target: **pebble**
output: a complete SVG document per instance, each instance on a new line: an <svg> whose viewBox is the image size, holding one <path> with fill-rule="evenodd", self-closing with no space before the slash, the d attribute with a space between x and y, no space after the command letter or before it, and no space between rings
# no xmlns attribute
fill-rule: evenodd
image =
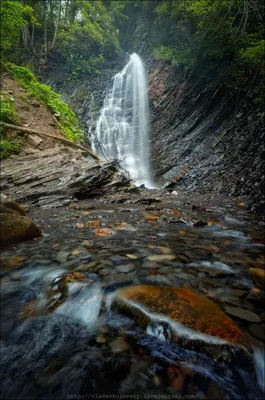
<svg viewBox="0 0 265 400"><path fill-rule="evenodd" d="M71 253L67 251L62 250L58 252L56 258L57 261L61 263L62 263L66 262L68 258Z"/></svg>
<svg viewBox="0 0 265 400"><path fill-rule="evenodd" d="M106 343L107 340L105 336L101 335L98 335L96 338L96 342L100 344L102 344Z"/></svg>
<svg viewBox="0 0 265 400"><path fill-rule="evenodd" d="M109 344L113 353L120 353L129 349L129 347L125 340L124 339L120 337L121 338L116 339L110 343Z"/></svg>
<svg viewBox="0 0 265 400"><path fill-rule="evenodd" d="M265 270L260 268L251 268L250 267L249 272L254 278L257 282L257 284L262 286L263 288L265 284Z"/></svg>
<svg viewBox="0 0 265 400"><path fill-rule="evenodd" d="M223 309L225 309L225 312L231 315L239 318L246 321L256 323L260 322L260 317L256 314L250 311L241 308L235 307L231 307L227 306Z"/></svg>
<svg viewBox="0 0 265 400"><path fill-rule="evenodd" d="M154 254L156 255L151 255L147 257L148 260L154 262L162 262L173 261L176 257L173 255L166 254L160 255Z"/></svg>
<svg viewBox="0 0 265 400"><path fill-rule="evenodd" d="M126 258L127 257L130 259L134 260L138 258L135 254L126 254Z"/></svg>
<svg viewBox="0 0 265 400"><path fill-rule="evenodd" d="M248 327L248 329L250 333L251 334L258 339L265 341L265 325L263 324L250 324Z"/></svg>
<svg viewBox="0 0 265 400"><path fill-rule="evenodd" d="M135 270L135 268L134 264L130 263L124 265L120 265L116 266L116 269L118 272L125 273L132 271L134 268Z"/></svg>
<svg viewBox="0 0 265 400"><path fill-rule="evenodd" d="M82 264L75 268L75 271L84 271L95 268L98 264L98 261L93 261L93 262L85 264Z"/></svg>
<svg viewBox="0 0 265 400"><path fill-rule="evenodd" d="M120 265L125 263L129 260L127 258L123 256L117 256L119 255L112 257L111 259L113 264L116 265Z"/></svg>

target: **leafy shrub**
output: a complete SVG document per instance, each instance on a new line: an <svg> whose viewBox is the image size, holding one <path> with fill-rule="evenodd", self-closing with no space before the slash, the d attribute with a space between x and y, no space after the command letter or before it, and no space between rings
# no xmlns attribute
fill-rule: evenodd
<svg viewBox="0 0 265 400"><path fill-rule="evenodd" d="M7 66L13 75L20 83L23 86L27 89L28 95L37 99L44 104L51 110L58 121L58 125L65 135L68 140L75 141L82 141L84 135L82 131L78 126L78 120L75 114L65 102L61 101L61 96L57 93L52 90L50 86L43 84L39 82L34 74L30 69L26 67L18 66L12 63L8 63Z"/></svg>
<svg viewBox="0 0 265 400"><path fill-rule="evenodd" d="M9 96L7 92L1 91L0 104L0 120L4 122L13 124L18 123L18 118L15 111L14 98L15 97Z"/></svg>
<svg viewBox="0 0 265 400"><path fill-rule="evenodd" d="M4 136L3 138L1 133L0 144L0 159L6 158L10 156L12 154L17 154L20 152L21 144L14 139L11 139L11 140L5 137Z"/></svg>

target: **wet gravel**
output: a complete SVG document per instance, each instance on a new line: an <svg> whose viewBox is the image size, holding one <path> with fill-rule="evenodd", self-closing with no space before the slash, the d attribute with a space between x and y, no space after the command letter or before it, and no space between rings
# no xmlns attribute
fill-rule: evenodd
<svg viewBox="0 0 265 400"><path fill-rule="evenodd" d="M6 399L17 398L63 399L70 395L127 393L196 395L200 399L223 398L245 398L247 391L239 387L241 383L232 382L231 387L196 370L191 374L192 366L179 364L172 376L171 366L148 350L140 346L144 339L137 338L137 351L131 341L126 340L126 330L131 329L136 333L139 328L133 319L110 310L104 304L104 296L123 286L144 283L188 288L213 300L238 324L262 354L265 340L264 328L265 314L263 310L264 296L262 281L249 273L250 268L264 269L264 222L262 218L249 213L243 201L238 199L214 199L188 195L184 193L165 195L158 191L151 195L151 191L136 200L134 196L107 197L97 203L86 201L77 203L65 209L30 209L30 216L43 231L42 238L7 248L2 254L1 284L2 310L1 317L3 382ZM65 290L64 277L75 273L73 281L82 280L82 287ZM261 382L262 361L256 369L257 378L251 378L249 382ZM258 388L254 396L262 396ZM252 377L252 371L247 371L248 377ZM199 373L201 380L195 378Z"/></svg>

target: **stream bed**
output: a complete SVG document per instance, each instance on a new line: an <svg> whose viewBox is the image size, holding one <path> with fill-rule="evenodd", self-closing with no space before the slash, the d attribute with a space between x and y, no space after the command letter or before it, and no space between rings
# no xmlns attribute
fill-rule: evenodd
<svg viewBox="0 0 265 400"><path fill-rule="evenodd" d="M248 213L242 200L192 196L182 192L165 196L159 191L147 191L136 201L130 201L131 196L100 200L96 203L91 201L80 201L65 208L51 209L31 208L30 217L42 228L43 238L6 248L1 255L1 349L2 399L137 398L241 399L264 399L264 353L265 331L264 292L261 275L256 270L264 270L264 219Z"/></svg>

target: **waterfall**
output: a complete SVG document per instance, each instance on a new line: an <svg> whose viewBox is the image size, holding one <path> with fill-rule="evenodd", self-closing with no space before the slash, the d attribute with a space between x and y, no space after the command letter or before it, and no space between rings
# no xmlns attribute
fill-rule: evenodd
<svg viewBox="0 0 265 400"><path fill-rule="evenodd" d="M122 71L114 76L113 86L105 98L96 127L95 138L92 142L92 148L95 153L107 159L112 159L116 158L120 160L122 165L128 172L137 185L143 184L148 187L151 187L150 154L148 134L149 116L146 73L141 58L134 52L130 57L128 64L124 67Z"/></svg>

